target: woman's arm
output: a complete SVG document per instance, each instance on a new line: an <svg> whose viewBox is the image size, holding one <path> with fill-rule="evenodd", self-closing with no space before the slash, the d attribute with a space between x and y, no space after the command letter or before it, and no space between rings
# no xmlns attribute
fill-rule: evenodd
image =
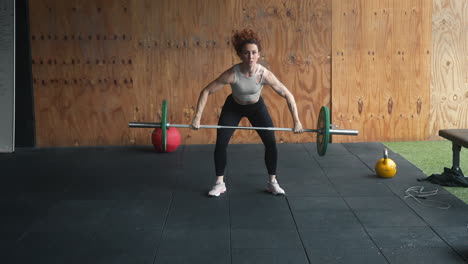
<svg viewBox="0 0 468 264"><path fill-rule="evenodd" d="M206 86L201 92L198 99L197 107L192 123L192 129L198 129L200 125L200 121L206 104L208 99L208 96L214 93L223 88L227 84L231 84L234 80L234 73L232 68L222 73L219 77Z"/></svg>
<svg viewBox="0 0 468 264"><path fill-rule="evenodd" d="M281 83L272 72L268 71L266 71L265 80L265 84L269 85L275 92L281 96L286 99L286 100L294 122L294 132L297 133L302 133L303 131L302 125L298 116L298 114L296 102L293 95L286 87L286 86Z"/></svg>

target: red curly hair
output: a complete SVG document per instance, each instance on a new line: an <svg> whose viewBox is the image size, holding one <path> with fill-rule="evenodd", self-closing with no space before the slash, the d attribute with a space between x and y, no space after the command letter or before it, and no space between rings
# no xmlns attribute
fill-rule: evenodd
<svg viewBox="0 0 468 264"><path fill-rule="evenodd" d="M236 30L233 34L231 41L236 51L239 57L245 44L253 44L257 45L259 53L262 50L261 41L257 33L250 29L244 29L240 32Z"/></svg>

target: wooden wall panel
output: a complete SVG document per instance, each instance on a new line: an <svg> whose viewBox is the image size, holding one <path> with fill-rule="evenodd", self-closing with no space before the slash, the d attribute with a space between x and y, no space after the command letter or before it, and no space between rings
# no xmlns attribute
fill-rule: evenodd
<svg viewBox="0 0 468 264"><path fill-rule="evenodd" d="M433 47L431 89L432 99L431 115L429 124L429 128L431 139L439 139L437 130L451 128L468 128L468 34L467 30L468 26L468 1L462 0L433 0L433 36L432 43Z"/></svg>
<svg viewBox="0 0 468 264"><path fill-rule="evenodd" d="M431 21L431 5L421 0L376 1L368 0L339 1L334 0L332 8L333 12L333 22L332 52L333 56L332 81L332 122L341 127L360 130L359 137L334 137L335 142L412 140L426 139L428 134L427 127L430 106L429 81Z"/></svg>
<svg viewBox="0 0 468 264"><path fill-rule="evenodd" d="M41 146L100 145L110 145L131 140L126 128L129 117L126 112L126 106L134 103L133 67L135 59L135 53L132 48L132 34L130 26L130 15L124 2L120 1L31 1L30 6L32 58L37 144Z"/></svg>
<svg viewBox="0 0 468 264"><path fill-rule="evenodd" d="M128 129L128 121L157 121L160 117L161 99L169 99L170 121L176 123L190 123L200 90L238 60L229 43L232 30L247 27L257 30L264 38L263 64L272 70L295 94L304 126L314 128L320 105L331 105L333 123L342 128L360 129L359 137L334 136L334 142L438 139L437 131L443 128L468 127L468 107L467 22L468 4L462 0L435 0L431 3L421 0L385 0L381 1L363 0L342 1L336 0L294 1L267 0L257 1L237 0L233 1L145 0L84 0L78 1L39 0L30 2L30 17L37 142L39 146L148 144L151 129ZM276 125L290 127L292 122L284 100L266 88L264 94ZM222 104L231 89L227 88L210 97L202 123L216 123ZM183 129L184 144L215 143L215 130L193 131ZM297 136L289 133L277 133L278 142L309 142L315 139L309 134ZM237 131L232 143L260 142L254 131Z"/></svg>
<svg viewBox="0 0 468 264"><path fill-rule="evenodd" d="M318 113L322 105L329 105L330 99L330 80L331 70L330 59L331 37L331 2L326 0L304 1L249 1L245 0L242 6L243 16L241 27L250 27L257 28L264 38L266 48L263 54L262 64L268 67L293 93L297 102L299 114L304 127L312 128L316 127ZM285 100L277 95L266 86L263 94L273 118L276 127L293 127L292 119ZM277 132L278 142L308 142L315 141L314 137L309 132L299 136L286 132Z"/></svg>
<svg viewBox="0 0 468 264"><path fill-rule="evenodd" d="M322 105L329 105L330 95L331 2L327 0L301 1L286 1L274 0L256 1L238 0L234 1L146 0L84 0L78 1L39 0L30 2L30 10L37 141L39 146L108 145L149 144L151 129L131 129L127 127L128 121L159 121L161 101L166 98L169 102L169 121L175 123L190 123L200 90L226 69L239 61L229 42L233 30L249 27L259 32L264 41L263 64L274 72L284 84L292 90L298 103L300 115L304 126L314 128L318 111ZM284 100L265 87L264 94L276 126L292 127L292 120ZM209 98L202 121L206 124L216 123L226 96L231 92L227 87ZM192 131L182 128L183 144L203 144L215 142L215 130ZM234 136L232 143L261 142L254 131L238 131ZM290 133L278 133L278 142L313 142L311 134L296 136ZM249 125L244 120L241 125Z"/></svg>

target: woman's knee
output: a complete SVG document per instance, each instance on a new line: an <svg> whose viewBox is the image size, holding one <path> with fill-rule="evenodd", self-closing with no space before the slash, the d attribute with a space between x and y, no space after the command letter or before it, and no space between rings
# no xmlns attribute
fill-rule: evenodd
<svg viewBox="0 0 468 264"><path fill-rule="evenodd" d="M265 151L271 153L277 153L278 149L277 151L277 146L275 142L270 144L265 144Z"/></svg>
<svg viewBox="0 0 468 264"><path fill-rule="evenodd" d="M262 141L266 147L272 147L276 148L276 139L275 135L273 131L259 131L260 139L261 137Z"/></svg>
<svg viewBox="0 0 468 264"><path fill-rule="evenodd" d="M214 152L216 153L214 154L226 153L227 149L227 144L216 144Z"/></svg>

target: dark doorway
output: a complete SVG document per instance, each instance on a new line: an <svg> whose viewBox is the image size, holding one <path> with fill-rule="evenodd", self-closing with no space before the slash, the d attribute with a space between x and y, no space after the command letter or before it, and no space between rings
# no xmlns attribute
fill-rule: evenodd
<svg viewBox="0 0 468 264"><path fill-rule="evenodd" d="M29 15L28 0L16 0L16 72L15 81L16 85L15 108L15 147L35 147L35 133L34 110L32 80L31 57L30 37L29 28Z"/></svg>

